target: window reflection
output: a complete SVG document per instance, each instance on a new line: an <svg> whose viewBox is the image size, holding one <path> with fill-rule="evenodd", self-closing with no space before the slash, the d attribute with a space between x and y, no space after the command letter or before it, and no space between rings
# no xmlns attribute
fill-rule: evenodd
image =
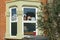
<svg viewBox="0 0 60 40"><path fill-rule="evenodd" d="M24 8L24 20L28 21L26 20L31 21L35 21L36 19L36 13L35 15L36 9L34 8Z"/></svg>
<svg viewBox="0 0 60 40"><path fill-rule="evenodd" d="M11 16L11 20L14 21L18 20L17 19L16 10L16 8L14 8L10 11L12 12Z"/></svg>

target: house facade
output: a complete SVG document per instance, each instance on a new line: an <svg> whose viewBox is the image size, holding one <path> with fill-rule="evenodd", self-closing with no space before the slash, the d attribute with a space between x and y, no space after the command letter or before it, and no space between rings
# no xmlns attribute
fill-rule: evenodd
<svg viewBox="0 0 60 40"><path fill-rule="evenodd" d="M0 26L2 27L0 29L1 32L0 33L1 36L0 36L1 40L4 40L4 39L21 39L27 35L33 35L33 36L40 35L40 33L39 32L41 32L37 29L38 26L37 26L37 19L38 19L38 15L40 12L44 12L41 9L42 4L40 2L43 2L43 4L46 4L47 1L46 0L40 1L40 0L29 0L28 1L26 0L25 2L24 0L20 1L20 0L17 1L16 0L12 0L12 1L9 0L8 2L6 2L6 0L4 1L4 5L2 6L3 3L2 4L0 3L1 4L1 9L3 9L1 10L1 15L0 15L0 18L1 20L0 20ZM7 3L5 4L5 3ZM40 1L40 2L39 2ZM6 6L5 6L6 5ZM3 19L2 19L3 18Z"/></svg>
<svg viewBox="0 0 60 40"><path fill-rule="evenodd" d="M21 39L26 35L38 35L38 31L36 30L39 30L35 28L37 28L37 19L38 19L37 15L39 12L40 10L42 12L40 5L41 7L41 3L37 2L25 1L14 1L16 2L7 3L6 6L6 33L5 38L9 38L13 39L11 38L17 39ZM34 30L36 33L37 34L34 34Z"/></svg>

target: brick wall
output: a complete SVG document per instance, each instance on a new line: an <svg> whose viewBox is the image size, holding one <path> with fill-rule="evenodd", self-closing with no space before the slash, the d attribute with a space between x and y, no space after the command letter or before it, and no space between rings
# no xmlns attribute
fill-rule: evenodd
<svg viewBox="0 0 60 40"><path fill-rule="evenodd" d="M48 0L38 0L41 2L45 5L46 4Z"/></svg>
<svg viewBox="0 0 60 40"><path fill-rule="evenodd" d="M6 1L12 1L10 0L0 0L0 40L4 40L5 33L6 29L6 18L5 14L6 8Z"/></svg>
<svg viewBox="0 0 60 40"><path fill-rule="evenodd" d="M0 0L0 40L4 40L4 36L6 25L5 13L5 1L7 0Z"/></svg>
<svg viewBox="0 0 60 40"><path fill-rule="evenodd" d="M4 40L4 36L6 25L5 13L5 0L0 0L0 40Z"/></svg>

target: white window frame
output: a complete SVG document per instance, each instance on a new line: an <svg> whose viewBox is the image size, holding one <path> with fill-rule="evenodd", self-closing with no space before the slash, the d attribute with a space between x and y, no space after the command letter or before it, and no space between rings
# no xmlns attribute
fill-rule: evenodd
<svg viewBox="0 0 60 40"><path fill-rule="evenodd" d="M17 14L17 7L12 7L8 10L10 10L10 37L18 37L16 36L12 36L11 33L11 23L16 22L18 22L18 16L16 21L11 21L11 17L12 19L11 14L12 14L11 11L12 9L16 8L16 16Z"/></svg>
<svg viewBox="0 0 60 40"><path fill-rule="evenodd" d="M24 23L36 23L36 35L38 35L37 23L37 14L38 8L36 7L22 7L22 13L23 11L22 16L23 16L22 19L22 33L24 34L24 29L23 31L24 27ZM35 14L36 17L36 21L24 21L23 17L24 19L24 8L29 8L36 9L36 13L35 11L36 15ZM24 35L24 36L25 36L26 35Z"/></svg>

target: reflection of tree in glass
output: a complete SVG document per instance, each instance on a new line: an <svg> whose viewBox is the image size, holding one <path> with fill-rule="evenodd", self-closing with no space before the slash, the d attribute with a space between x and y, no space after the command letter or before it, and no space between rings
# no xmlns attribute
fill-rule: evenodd
<svg viewBox="0 0 60 40"><path fill-rule="evenodd" d="M35 13L33 12L27 12L26 15L28 16L35 17Z"/></svg>
<svg viewBox="0 0 60 40"><path fill-rule="evenodd" d="M25 14L27 18L26 19L30 21L35 21L36 18L35 18L35 13L34 12L28 12ZM25 16L24 16L25 17ZM25 19L25 18L24 18Z"/></svg>

